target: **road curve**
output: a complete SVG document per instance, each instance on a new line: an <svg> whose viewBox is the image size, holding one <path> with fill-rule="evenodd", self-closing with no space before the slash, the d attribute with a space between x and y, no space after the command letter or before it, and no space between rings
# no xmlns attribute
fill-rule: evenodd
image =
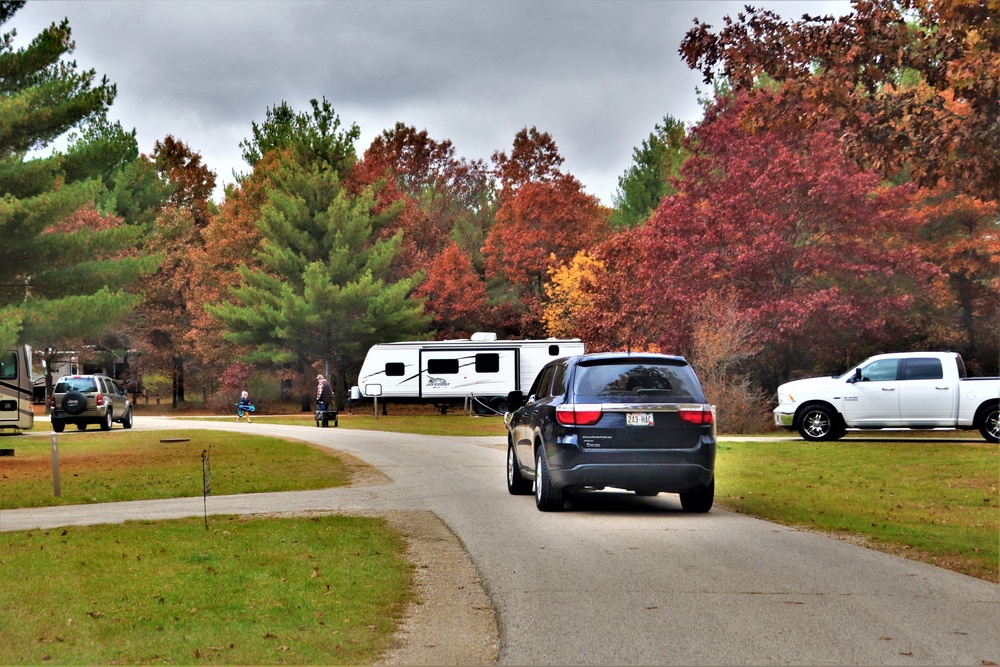
<svg viewBox="0 0 1000 667"><path fill-rule="evenodd" d="M715 508L706 515L684 515L675 496L640 498L628 493L602 492L582 497L570 511L537 513L530 497L512 497L505 491L503 438L451 438L266 424L141 418L136 429L225 429L291 437L347 452L379 468L393 483L376 487L208 498L209 513L314 510L430 510L439 516L463 542L486 585L496 610L501 633L500 664L525 665L803 665L1000 665L1000 586L921 563L887 555L806 531L789 528ZM0 531L202 514L204 509L201 498L0 511Z"/></svg>

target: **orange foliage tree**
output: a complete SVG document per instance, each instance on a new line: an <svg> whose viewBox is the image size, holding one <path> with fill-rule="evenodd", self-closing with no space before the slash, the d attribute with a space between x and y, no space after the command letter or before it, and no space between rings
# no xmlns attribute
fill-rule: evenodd
<svg viewBox="0 0 1000 667"><path fill-rule="evenodd" d="M500 151L493 156L500 185L500 203L495 223L487 236L483 249L487 280L499 281L511 290L507 302L512 305L517 319L506 324L516 336L542 336L542 315L549 270L569 261L581 250L591 247L606 235L608 230L608 213L594 196L586 194L579 180L558 170L562 160L551 137L532 128L518 132L510 157Z"/></svg>

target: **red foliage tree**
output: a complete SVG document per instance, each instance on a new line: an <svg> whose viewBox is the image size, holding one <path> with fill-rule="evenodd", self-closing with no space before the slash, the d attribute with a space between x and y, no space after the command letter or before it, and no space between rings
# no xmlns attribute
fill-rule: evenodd
<svg viewBox="0 0 1000 667"><path fill-rule="evenodd" d="M909 208L910 187L882 187L877 176L860 170L845 155L830 127L806 133L775 131L745 132L739 120L747 97L738 93L735 100L710 113L696 133L698 152L683 167L680 193L664 201L648 224L633 231L628 243L636 255L621 262L632 269L631 284L610 285L616 299L631 294L631 304L624 306L602 299L612 310L595 316L652 307L657 314L646 335L667 352L691 349L691 315L708 293L724 293L746 312L748 325L755 333L770 384L788 373L789 366L822 370L835 369L889 341L895 342L915 334L909 315L916 302L941 291L932 288L942 276L936 267L920 258L914 239L920 220ZM617 240L596 252L612 272L618 265L613 254L623 241Z"/></svg>
<svg viewBox="0 0 1000 667"><path fill-rule="evenodd" d="M415 296L426 297L425 308L432 313L436 332L439 339L464 337L481 328L484 321L488 306L484 283L475 271L470 258L453 241L431 263L424 281L416 291Z"/></svg>

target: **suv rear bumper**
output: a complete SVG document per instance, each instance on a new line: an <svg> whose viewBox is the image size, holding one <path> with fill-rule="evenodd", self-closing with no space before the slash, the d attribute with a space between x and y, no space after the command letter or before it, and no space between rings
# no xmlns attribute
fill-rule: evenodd
<svg viewBox="0 0 1000 667"><path fill-rule="evenodd" d="M657 450L585 450L573 445L560 444L546 450L550 476L554 487L561 488L577 486L600 487L608 486L626 489L675 493L707 485L713 480L716 446L714 438L706 436L702 438L697 446L691 449Z"/></svg>

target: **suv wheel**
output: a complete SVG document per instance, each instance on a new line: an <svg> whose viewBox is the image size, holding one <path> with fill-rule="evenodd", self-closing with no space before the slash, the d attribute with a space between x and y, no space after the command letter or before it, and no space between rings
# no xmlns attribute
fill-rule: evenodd
<svg viewBox="0 0 1000 667"><path fill-rule="evenodd" d="M536 507L542 511L554 511L562 509L564 505L562 490L555 488L552 484L543 447L539 446L536 451L536 468L535 493Z"/></svg>
<svg viewBox="0 0 1000 667"><path fill-rule="evenodd" d="M71 415L78 415L84 412L87 406L87 399L85 395L78 391L71 391L65 394L61 402L61 406L64 411Z"/></svg>
<svg viewBox="0 0 1000 667"><path fill-rule="evenodd" d="M532 485L530 481L523 478L519 469L519 465L513 445L508 442L507 469L507 484L509 493L513 495L526 495L532 493Z"/></svg>
<svg viewBox="0 0 1000 667"><path fill-rule="evenodd" d="M77 422L76 425L77 429L81 431L86 430L88 425L86 422Z"/></svg>
<svg viewBox="0 0 1000 667"><path fill-rule="evenodd" d="M128 429L132 428L133 422L133 416L132 409L128 408L126 412L121 421L123 428Z"/></svg>
<svg viewBox="0 0 1000 667"><path fill-rule="evenodd" d="M65 423L61 420L52 420L52 427L54 432L58 433L62 433L65 427Z"/></svg>
<svg viewBox="0 0 1000 667"><path fill-rule="evenodd" d="M680 499L683 511L691 513L704 513L709 511L713 505L714 497L714 478L709 484L690 491L680 493Z"/></svg>
<svg viewBox="0 0 1000 667"><path fill-rule="evenodd" d="M100 425L101 430L106 431L111 430L113 422L113 416L112 409L109 407L104 416Z"/></svg>

